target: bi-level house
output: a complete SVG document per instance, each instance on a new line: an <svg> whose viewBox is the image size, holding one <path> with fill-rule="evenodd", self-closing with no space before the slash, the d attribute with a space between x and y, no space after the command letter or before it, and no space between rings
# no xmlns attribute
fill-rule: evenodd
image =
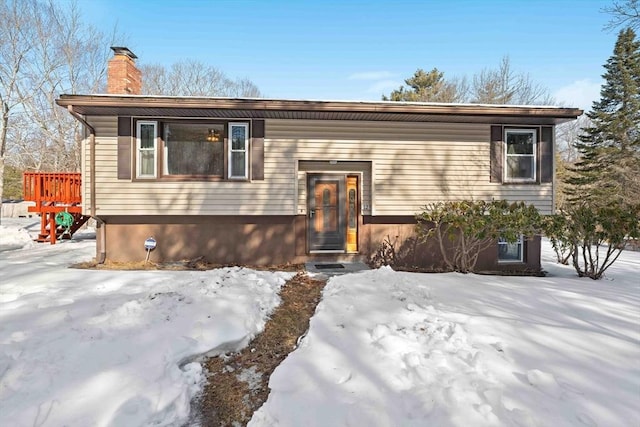
<svg viewBox="0 0 640 427"><path fill-rule="evenodd" d="M536 206L543 215L554 212L554 126L576 118L583 112L574 108L531 106L227 98L140 96L141 78L133 53L125 48L115 48L108 69L108 95L61 95L57 102L85 125L82 172L84 213L98 220L97 241L98 260L120 261L145 259L144 240L152 236L158 243L150 258L156 262L201 257L219 263L276 264L314 259L335 260L368 259L387 235L401 242L413 236L416 212L429 202L464 199L524 201ZM486 269L540 269L540 239L532 239L486 251L479 265ZM435 253L424 253L422 263L436 265Z"/></svg>

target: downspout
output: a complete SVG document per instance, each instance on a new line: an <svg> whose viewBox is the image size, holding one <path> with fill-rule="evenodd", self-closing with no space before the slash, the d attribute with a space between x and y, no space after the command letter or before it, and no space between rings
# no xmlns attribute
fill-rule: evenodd
<svg viewBox="0 0 640 427"><path fill-rule="evenodd" d="M556 160L556 139L555 137L556 127L554 124L552 127L551 137L552 167L552 210L551 214L554 215L557 213L557 209L558 207L556 202L557 192L557 188L556 169L557 165Z"/></svg>
<svg viewBox="0 0 640 427"><path fill-rule="evenodd" d="M95 219L97 223L97 230L100 234L97 240L98 244L97 253L97 262L100 264L104 263L106 257L105 244L104 244L106 236L104 222L96 216L96 200L95 196L96 192L96 179L95 164L96 160L95 139L95 128L86 121L83 116L74 111L72 105L68 105L67 108L71 115L89 130L90 156L90 197L91 201L90 208L90 216Z"/></svg>

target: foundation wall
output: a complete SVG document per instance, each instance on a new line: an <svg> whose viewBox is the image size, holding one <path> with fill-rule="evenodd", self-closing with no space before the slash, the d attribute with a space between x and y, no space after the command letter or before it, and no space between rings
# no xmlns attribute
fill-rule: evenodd
<svg viewBox="0 0 640 427"><path fill-rule="evenodd" d="M398 267L410 270L442 271L447 269L438 244L435 240L420 242L416 239L415 228L415 220L411 217L365 217L365 226L366 236L362 249L369 259L377 255L383 242L393 245ZM539 272L541 268L540 260L541 250L541 242L540 237L525 239L523 251L523 262L498 262L498 242L480 253L476 267L476 271L493 272ZM445 250L450 250L452 246L445 243Z"/></svg>
<svg viewBox="0 0 640 427"><path fill-rule="evenodd" d="M418 243L415 238L413 216L360 217L357 254L309 254L307 248L306 215L291 216L200 216L196 217L166 216L131 216L103 217L105 232L98 234L98 248L105 248L106 260L120 262L133 262L145 260L144 240L152 236L157 242L157 247L150 253L150 260L154 262L177 261L202 257L209 262L222 264L273 265L304 262L309 260L338 261L358 260L367 262L377 255L385 240L393 246L401 266L410 269L440 270L445 268L439 249L435 243ZM478 269L486 271L540 271L540 238L535 238L525 243L525 263L498 263L497 258L498 253L497 244L482 253L478 262Z"/></svg>

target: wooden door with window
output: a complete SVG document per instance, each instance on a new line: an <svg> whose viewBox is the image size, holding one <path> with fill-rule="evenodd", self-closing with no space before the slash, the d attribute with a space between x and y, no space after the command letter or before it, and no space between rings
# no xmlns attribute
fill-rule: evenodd
<svg viewBox="0 0 640 427"><path fill-rule="evenodd" d="M309 242L309 251L344 251L346 239L345 188L345 177L341 175L310 175L308 183Z"/></svg>
<svg viewBox="0 0 640 427"><path fill-rule="evenodd" d="M308 179L308 239L310 252L337 252L358 253L358 227L360 215L359 192L358 187L359 179L357 175L347 174L309 174Z"/></svg>

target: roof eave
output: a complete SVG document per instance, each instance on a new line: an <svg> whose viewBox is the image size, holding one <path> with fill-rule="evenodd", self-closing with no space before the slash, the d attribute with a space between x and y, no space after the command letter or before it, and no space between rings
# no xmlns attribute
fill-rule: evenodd
<svg viewBox="0 0 640 427"><path fill-rule="evenodd" d="M65 94L55 101L60 106L67 107L71 104L77 110L83 110L99 116L101 111L109 111L107 115L111 115L114 108L141 109L146 111L171 109L212 110L237 110L276 111L319 113L361 113L389 115L455 116L525 117L532 118L537 117L549 119L555 124L575 119L583 113L581 109L543 106L529 106L458 104L408 103L383 102L287 100L251 98L215 98L112 95L69 95Z"/></svg>

